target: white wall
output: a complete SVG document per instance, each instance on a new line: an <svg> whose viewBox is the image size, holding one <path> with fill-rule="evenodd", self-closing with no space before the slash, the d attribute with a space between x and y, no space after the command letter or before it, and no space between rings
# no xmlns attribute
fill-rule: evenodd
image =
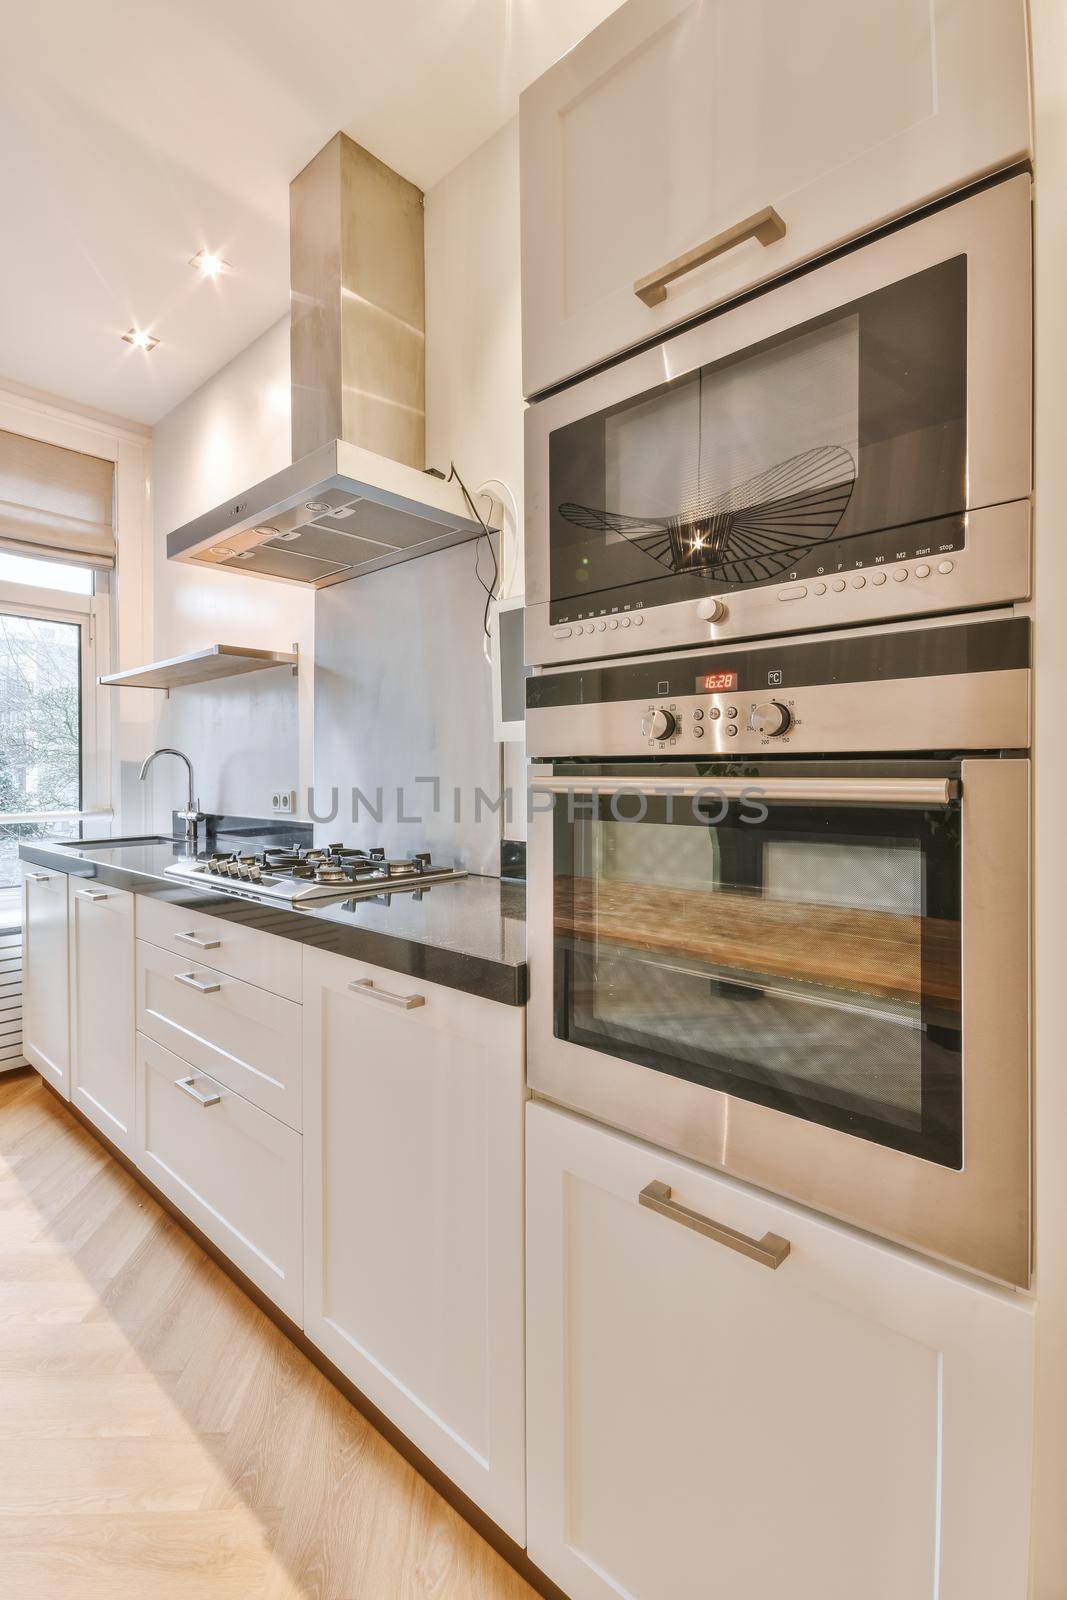
<svg viewBox="0 0 1067 1600"><path fill-rule="evenodd" d="M447 469L452 460L471 491L485 485L504 502L503 595L523 593L522 511L523 499L523 405L521 385L521 340L518 118L513 119L426 195L427 463ZM513 793L515 809L504 831L508 837L525 838L525 750L522 744L504 745L504 779ZM483 551L480 570L490 578L493 566Z"/></svg>
<svg viewBox="0 0 1067 1600"><path fill-rule="evenodd" d="M305 588L209 571L165 560L166 533L290 463L288 317L276 324L157 424L153 433L153 652L158 659L217 642L287 650L297 641L307 667L297 682L284 670L180 689L159 705L153 743L179 746L194 762L203 810L268 817L272 790L296 788L302 808L311 772L311 709L314 595ZM184 798L184 780L178 762L157 762L151 779L154 826L168 825L172 807Z"/></svg>

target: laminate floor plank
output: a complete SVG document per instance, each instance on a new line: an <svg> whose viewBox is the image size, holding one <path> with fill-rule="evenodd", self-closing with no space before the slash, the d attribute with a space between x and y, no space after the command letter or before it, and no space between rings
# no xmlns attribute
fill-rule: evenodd
<svg viewBox="0 0 1067 1600"><path fill-rule="evenodd" d="M0 1080L0 1594L4 1600L532 1600L533 1591L338 1392L30 1072Z"/></svg>

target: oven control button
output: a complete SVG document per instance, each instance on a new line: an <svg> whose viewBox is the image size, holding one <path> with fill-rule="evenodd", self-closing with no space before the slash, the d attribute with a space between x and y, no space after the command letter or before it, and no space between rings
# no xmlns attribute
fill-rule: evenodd
<svg viewBox="0 0 1067 1600"><path fill-rule="evenodd" d="M705 733L705 729L702 726L698 725L693 728L693 736L699 739L704 737Z"/></svg>
<svg viewBox="0 0 1067 1600"><path fill-rule="evenodd" d="M565 639L571 637L572 630L569 626L555 629L553 637L557 639Z"/></svg>
<svg viewBox="0 0 1067 1600"><path fill-rule="evenodd" d="M876 586L881 586L885 584L887 580L887 574L883 571L879 570L874 572L871 579L872 584Z"/></svg>
<svg viewBox="0 0 1067 1600"><path fill-rule="evenodd" d="M724 732L729 737L736 737L738 733L738 729L736 725L731 724L726 726Z"/></svg>
<svg viewBox="0 0 1067 1600"><path fill-rule="evenodd" d="M893 577L895 581L900 582L905 581L909 576L907 567L896 567L893 572Z"/></svg>
<svg viewBox="0 0 1067 1600"><path fill-rule="evenodd" d="M808 591L806 585L794 585L779 589L778 594L779 601L789 601L802 599L807 595Z"/></svg>
<svg viewBox="0 0 1067 1600"><path fill-rule="evenodd" d="M776 701L758 703L750 713L749 726L752 731L767 737L780 736L789 730L792 719L787 707Z"/></svg>
<svg viewBox="0 0 1067 1600"><path fill-rule="evenodd" d="M842 592L846 587L846 582L842 579L838 578L838 579L833 580L831 587L836 592Z"/></svg>
<svg viewBox="0 0 1067 1600"><path fill-rule="evenodd" d="M931 569L927 563L921 563L915 567L915 576L919 578L924 578L930 575Z"/></svg>
<svg viewBox="0 0 1067 1600"><path fill-rule="evenodd" d="M726 614L726 606L721 600L713 597L708 597L699 601L696 608L698 617L713 624L723 619Z"/></svg>
<svg viewBox="0 0 1067 1600"><path fill-rule="evenodd" d="M655 740L662 741L670 738L677 728L677 719L671 712L663 708L658 708L648 713L643 719L641 724L643 736Z"/></svg>
<svg viewBox="0 0 1067 1600"><path fill-rule="evenodd" d="M954 570L954 563L949 560L944 560L938 563L937 572L945 576Z"/></svg>

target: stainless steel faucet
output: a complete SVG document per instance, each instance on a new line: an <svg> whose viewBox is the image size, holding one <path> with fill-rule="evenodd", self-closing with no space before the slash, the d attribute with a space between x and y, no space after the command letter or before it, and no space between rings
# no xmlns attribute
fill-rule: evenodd
<svg viewBox="0 0 1067 1600"><path fill-rule="evenodd" d="M188 757L181 751L170 747L163 747L156 750L145 759L140 769L139 778L143 781L152 763L161 755L172 755L184 762L188 772L188 792L186 809L176 814L184 821L187 846L191 852L195 853L197 841L197 827L203 816L199 809L199 802L194 797L195 782L192 764Z"/></svg>

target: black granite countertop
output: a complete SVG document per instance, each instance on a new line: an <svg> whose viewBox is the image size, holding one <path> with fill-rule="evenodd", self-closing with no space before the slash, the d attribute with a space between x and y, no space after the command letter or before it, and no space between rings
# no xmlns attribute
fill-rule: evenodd
<svg viewBox="0 0 1067 1600"><path fill-rule="evenodd" d="M20 856L26 861L142 894L152 894L167 901L399 972L511 1005L524 1005L527 998L525 885L479 876L374 897L330 901L303 908L243 898L218 890L204 890L163 875L165 867L185 854L185 839L140 842L21 843ZM268 841L242 833L239 848L255 851Z"/></svg>

